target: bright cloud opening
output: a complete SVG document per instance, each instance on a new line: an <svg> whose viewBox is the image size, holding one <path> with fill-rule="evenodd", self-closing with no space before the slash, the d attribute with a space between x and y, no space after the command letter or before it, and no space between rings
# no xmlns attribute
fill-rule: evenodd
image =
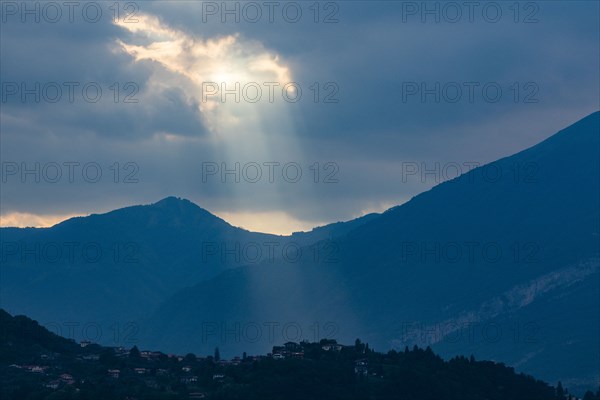
<svg viewBox="0 0 600 400"><path fill-rule="evenodd" d="M276 52L265 48L261 42L247 38L237 33L212 37L200 37L171 27L152 15L139 15L136 25L117 21L117 25L133 34L132 39L117 41L118 49L130 55L135 62L151 62L152 74L147 86L150 96L160 96L162 92L173 89L182 91L190 104L198 104L198 112L203 124L211 134L203 143L213 147L211 152L216 162L225 161L236 163L256 162L260 164L267 162L287 163L291 161L297 162L304 159L297 138L291 110L294 105L286 99L295 97L293 77L291 69ZM231 184L226 187L233 204L229 214L220 214L231 218L233 223L252 229L283 233L310 228L309 224L290 220L282 194L287 189L279 184L261 188L277 204L267 217L259 212L245 214L235 213L239 209L247 209L247 199L255 195L256 186ZM175 137L164 131L156 140L175 141Z"/></svg>
<svg viewBox="0 0 600 400"><path fill-rule="evenodd" d="M117 40L120 48L132 57L136 62L153 61L164 70L155 69L151 85L155 88L174 86L184 90L187 96L200 104L199 110L204 122L212 133L225 133L243 122L245 126L252 127L252 122L257 125L256 116L276 115L273 104L267 109L259 106L267 102L270 89L279 90L292 81L291 69L281 61L279 56L266 49L260 42L243 38L238 33L212 38L199 38L169 27L152 15L140 15L138 23L133 24L120 21L115 24L134 34L137 44ZM263 92L258 105L253 103L257 84ZM234 94L224 94L235 90L245 98L238 102Z"/></svg>

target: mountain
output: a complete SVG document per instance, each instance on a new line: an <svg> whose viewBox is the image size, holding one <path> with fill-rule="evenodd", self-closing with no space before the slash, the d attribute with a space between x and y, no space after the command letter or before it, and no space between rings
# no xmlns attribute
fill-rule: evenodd
<svg viewBox="0 0 600 400"><path fill-rule="evenodd" d="M233 226L187 200L169 197L153 204L123 208L104 214L73 218L49 228L0 228L2 255L0 304L11 312L28 314L79 338L93 324L98 341L109 344L125 326L139 327L139 321L170 296L185 288L215 276L232 267L258 263L276 256L270 249L297 248L337 235L343 235L356 226L376 217L376 213L348 223L339 223L290 236L280 236L251 232Z"/></svg>
<svg viewBox="0 0 600 400"><path fill-rule="evenodd" d="M152 205L128 207L105 214L71 219L48 229L1 229L2 261L0 276L2 306L13 313L25 313L69 337L86 338L105 344L132 343L169 352L211 354L217 345L226 356L250 352L267 352L275 343L332 338L348 343L361 336L373 347L402 349L407 345L429 346L444 356L464 354L503 362L551 382L561 381L572 388L596 389L599 382L599 229L599 112L579 121L529 149L472 170L383 213L287 236L266 235L236 228L185 199L168 198Z"/></svg>
<svg viewBox="0 0 600 400"><path fill-rule="evenodd" d="M162 304L145 325L144 339L150 344L172 350L192 347L195 352L208 353L216 346L228 354L268 349L274 341L334 337L345 342L359 336L378 348L430 345L443 355L462 354L502 361L547 380L567 382L569 386L590 389L598 386L600 345L599 297L600 217L599 174L599 112L593 113L531 148L476 169L432 189L329 242L327 257L305 258L296 262L288 259L225 271L212 279L183 290Z"/></svg>
<svg viewBox="0 0 600 400"><path fill-rule="evenodd" d="M79 346L74 342L50 332L36 322L24 316L12 316L4 310L0 308L0 363L28 362L33 358L39 357L42 352L47 353L56 353L73 354L77 353Z"/></svg>
<svg viewBox="0 0 600 400"><path fill-rule="evenodd" d="M306 247L321 241L325 241L329 239L339 238L344 236L358 227L377 218L381 215L377 213L370 213L349 221L332 223L327 225L315 228L308 232L294 232L291 236L292 241L300 246Z"/></svg>

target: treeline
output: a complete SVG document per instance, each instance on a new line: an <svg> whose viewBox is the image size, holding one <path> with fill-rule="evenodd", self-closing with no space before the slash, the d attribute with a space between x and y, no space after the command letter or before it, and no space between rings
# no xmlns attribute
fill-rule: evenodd
<svg viewBox="0 0 600 400"><path fill-rule="evenodd" d="M357 339L353 346L341 346L334 340L322 340L317 343L288 343L273 348L273 352L265 356L245 356L227 361L220 360L218 348L210 357L198 357L192 354L180 357L156 353L141 353L137 347L128 350L104 347L92 344L82 347L74 342L53 334L25 316L13 317L0 309L0 398L24 400L99 399L129 400L228 399L265 400L353 399L456 400L563 400L572 398L559 382L556 388L525 374L517 374L513 369L502 364L460 357L445 361L429 348L406 348L402 351L376 352ZM586 393L584 400L600 400L600 391Z"/></svg>

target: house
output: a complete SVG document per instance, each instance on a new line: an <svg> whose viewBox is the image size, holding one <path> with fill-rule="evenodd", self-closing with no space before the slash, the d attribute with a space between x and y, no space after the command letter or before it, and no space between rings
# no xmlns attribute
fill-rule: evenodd
<svg viewBox="0 0 600 400"><path fill-rule="evenodd" d="M355 361L355 365L354 370L355 374L360 376L364 376L368 375L368 366L367 359L360 359Z"/></svg>
<svg viewBox="0 0 600 400"><path fill-rule="evenodd" d="M159 368L160 369L157 369L156 373L158 374L156 375L163 376L168 375L168 371L165 369Z"/></svg>
<svg viewBox="0 0 600 400"><path fill-rule="evenodd" d="M323 339L318 343L321 345L321 349L325 351L334 351L338 352L341 351L344 346L337 343L338 342L334 339Z"/></svg>
<svg viewBox="0 0 600 400"><path fill-rule="evenodd" d="M60 380L68 385L71 385L75 383L75 381L72 375L65 373L60 375Z"/></svg>
<svg viewBox="0 0 600 400"><path fill-rule="evenodd" d="M116 369L109 369L108 372L109 376L111 376L113 378L118 379L120 375L120 370Z"/></svg>
<svg viewBox="0 0 600 400"><path fill-rule="evenodd" d="M198 377L196 376L185 376L187 377L183 377L180 379L181 383L188 384L192 383L196 383L198 381Z"/></svg>
<svg viewBox="0 0 600 400"><path fill-rule="evenodd" d="M46 384L45 383L45 387L52 389L58 389L58 388L60 385L60 381L56 380L53 380Z"/></svg>
<svg viewBox="0 0 600 400"><path fill-rule="evenodd" d="M189 394L189 399L195 399L193 400L200 399L205 399L206 397L207 396L203 393L199 392L193 392Z"/></svg>
<svg viewBox="0 0 600 400"><path fill-rule="evenodd" d="M88 340L82 340L80 343L80 347L84 348L90 345L91 343L92 345L92 342Z"/></svg>
<svg viewBox="0 0 600 400"><path fill-rule="evenodd" d="M164 354L158 351L141 351L140 354L141 357L147 359L151 360L156 359L158 359Z"/></svg>
<svg viewBox="0 0 600 400"><path fill-rule="evenodd" d="M285 346L273 346L273 350L272 355L273 359L283 359L290 356L291 354L291 348L298 350L295 346L296 344L292 342L288 342Z"/></svg>
<svg viewBox="0 0 600 400"><path fill-rule="evenodd" d="M147 373L149 371L145 368L134 368L134 372L136 372L138 374L142 375Z"/></svg>
<svg viewBox="0 0 600 400"><path fill-rule="evenodd" d="M130 351L127 349L123 347L115 347L117 348L113 348L117 357L125 357L129 356Z"/></svg>
<svg viewBox="0 0 600 400"><path fill-rule="evenodd" d="M223 374L214 374L213 376L213 380L218 381L223 381L225 379L225 375Z"/></svg>
<svg viewBox="0 0 600 400"><path fill-rule="evenodd" d="M286 350L290 352L297 352L302 351L302 347L298 343L292 342L288 342L284 344L285 351Z"/></svg>
<svg viewBox="0 0 600 400"><path fill-rule="evenodd" d="M179 362L183 361L185 358L185 357L173 354L168 354L167 357L171 359L175 359Z"/></svg>
<svg viewBox="0 0 600 400"><path fill-rule="evenodd" d="M188 372L189 372L193 369L189 366L185 366L181 368L183 370L181 371Z"/></svg>

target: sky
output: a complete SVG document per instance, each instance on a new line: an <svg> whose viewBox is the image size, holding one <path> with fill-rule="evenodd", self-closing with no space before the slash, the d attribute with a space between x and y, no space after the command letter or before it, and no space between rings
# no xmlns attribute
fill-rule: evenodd
<svg viewBox="0 0 600 400"><path fill-rule="evenodd" d="M594 1L448 2L378 1L273 2L149 1L139 2L0 2L0 155L1 161L0 226L50 226L71 216L105 212L130 205L154 203L167 196L185 197L236 226L256 231L283 234L383 211L469 169L515 153L533 145L600 108L600 50L599 3Z"/></svg>

